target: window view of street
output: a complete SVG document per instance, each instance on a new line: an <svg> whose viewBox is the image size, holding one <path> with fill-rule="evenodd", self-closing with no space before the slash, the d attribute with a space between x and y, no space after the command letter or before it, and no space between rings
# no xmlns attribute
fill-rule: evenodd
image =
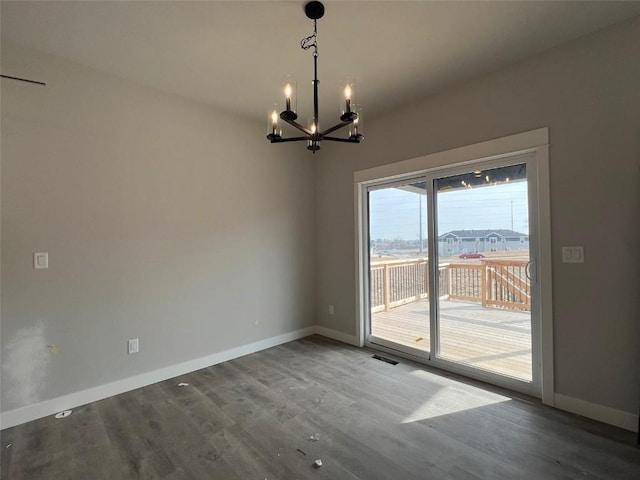
<svg viewBox="0 0 640 480"><path fill-rule="evenodd" d="M430 261L428 257L428 235L429 225L426 184L422 182L374 190L369 193L370 228L370 291L371 335L406 348L433 352L430 335L430 301L436 302L438 314L438 339L436 350L439 358L527 381L532 379L531 356L531 294L527 271L529 258L528 209L526 174L521 166L466 174L437 180L435 184L436 217L435 221L438 280L437 289L430 285Z"/></svg>

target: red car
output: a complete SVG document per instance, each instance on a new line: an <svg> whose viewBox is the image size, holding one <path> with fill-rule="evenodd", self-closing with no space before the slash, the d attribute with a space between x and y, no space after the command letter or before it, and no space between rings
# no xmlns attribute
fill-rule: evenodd
<svg viewBox="0 0 640 480"><path fill-rule="evenodd" d="M459 258L464 259L478 259L485 258L485 256L483 254L479 253L475 252L477 253L463 253L459 255Z"/></svg>

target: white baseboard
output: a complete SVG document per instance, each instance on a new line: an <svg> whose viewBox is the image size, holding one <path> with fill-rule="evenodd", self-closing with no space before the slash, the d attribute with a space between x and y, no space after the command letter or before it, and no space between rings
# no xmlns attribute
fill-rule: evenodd
<svg viewBox="0 0 640 480"><path fill-rule="evenodd" d="M47 416L65 410L73 408L182 375L285 343L315 334L327 337L354 346L358 346L357 336L316 325L227 350L210 355L113 382L5 412L0 414L0 429L5 429ZM638 415L556 393L554 397L555 408L563 410L625 429L636 432L638 428Z"/></svg>
<svg viewBox="0 0 640 480"><path fill-rule="evenodd" d="M576 398L556 393L554 397L556 408L580 415L589 418L634 432L638 432L638 415L597 404Z"/></svg>
<svg viewBox="0 0 640 480"><path fill-rule="evenodd" d="M313 327L314 333L323 336L345 343L351 345L358 347L359 345L356 335L350 335L339 331L316 325Z"/></svg>
<svg viewBox="0 0 640 480"><path fill-rule="evenodd" d="M1 413L0 418L0 429L5 429L47 416L61 411L70 409L162 381L253 353L317 333L314 326L298 330L206 356L149 372L52 399Z"/></svg>

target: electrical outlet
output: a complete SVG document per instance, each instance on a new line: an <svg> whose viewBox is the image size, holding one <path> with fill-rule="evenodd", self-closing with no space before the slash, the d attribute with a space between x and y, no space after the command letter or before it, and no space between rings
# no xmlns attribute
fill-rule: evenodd
<svg viewBox="0 0 640 480"><path fill-rule="evenodd" d="M48 267L48 252L34 252L33 255L33 268L36 269L47 269Z"/></svg>
<svg viewBox="0 0 640 480"><path fill-rule="evenodd" d="M335 312L334 305L329 305L328 309L329 315L334 315Z"/></svg>
<svg viewBox="0 0 640 480"><path fill-rule="evenodd" d="M135 338L137 339L129 339L128 342L128 354L132 354L140 352L139 351L139 339Z"/></svg>

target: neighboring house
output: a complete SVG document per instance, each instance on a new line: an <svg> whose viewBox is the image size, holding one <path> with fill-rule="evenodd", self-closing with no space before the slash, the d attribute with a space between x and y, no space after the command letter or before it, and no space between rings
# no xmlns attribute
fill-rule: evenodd
<svg viewBox="0 0 640 480"><path fill-rule="evenodd" d="M455 230L441 235L438 239L438 253L442 256L458 255L464 253L487 252L514 250L521 250L529 248L529 234L521 233L507 229L487 229L485 230Z"/></svg>

